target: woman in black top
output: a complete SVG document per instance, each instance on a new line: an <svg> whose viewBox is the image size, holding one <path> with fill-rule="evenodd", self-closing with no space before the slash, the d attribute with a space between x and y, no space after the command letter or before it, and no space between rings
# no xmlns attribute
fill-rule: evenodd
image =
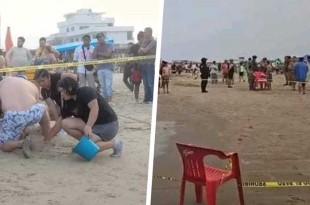
<svg viewBox="0 0 310 205"><path fill-rule="evenodd" d="M65 77L70 77L74 79L75 80L77 80L77 76L73 74L69 73L51 73L44 69L39 69L41 70L37 70L35 74L35 78L34 78L41 88L41 94L48 107L49 112L51 120L57 121L51 129L49 139L50 139L56 135L61 129L61 122L62 120L60 112L60 108L63 107L63 103L61 99L61 95L57 88L57 87L59 80ZM68 101L67 104L69 103Z"/></svg>
<svg viewBox="0 0 310 205"><path fill-rule="evenodd" d="M85 86L79 88L77 81L69 77L65 77L59 81L58 88L64 101L73 100L75 103L75 107L71 109L71 113L73 113L73 117L63 115L62 126L65 131L71 136L78 140L84 135L88 137L98 145L101 151L112 148L115 151L110 155L113 157L120 157L121 155L123 143L121 140L114 140L114 138L118 132L119 125L117 115L109 104L95 89L91 87Z"/></svg>

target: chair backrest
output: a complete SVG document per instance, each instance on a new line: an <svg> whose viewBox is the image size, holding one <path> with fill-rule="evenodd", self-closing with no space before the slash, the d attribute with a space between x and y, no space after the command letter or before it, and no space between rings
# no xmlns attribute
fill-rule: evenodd
<svg viewBox="0 0 310 205"><path fill-rule="evenodd" d="M183 178L187 180L200 181L205 181L206 177L205 174L205 170L204 166L203 159L205 156L205 152L200 148L188 145L181 144L177 143L177 146L183 162Z"/></svg>
<svg viewBox="0 0 310 205"><path fill-rule="evenodd" d="M189 180L192 181L205 181L206 178L205 173L205 169L204 158L208 155L214 155L220 158L221 159L226 159L230 158L228 155L221 151L217 150L200 147L189 144L186 144L176 143L177 147L182 158L183 164L183 179ZM238 157L236 153L233 153L233 157L232 161L233 163L233 167L232 172L234 173L236 170L239 174L239 164L235 166L238 161Z"/></svg>

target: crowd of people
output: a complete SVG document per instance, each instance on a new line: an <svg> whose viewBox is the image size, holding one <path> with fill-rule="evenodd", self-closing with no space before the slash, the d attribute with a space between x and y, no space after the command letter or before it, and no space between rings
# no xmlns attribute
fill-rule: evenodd
<svg viewBox="0 0 310 205"><path fill-rule="evenodd" d="M74 73L68 72L54 72L43 69L36 70L33 82L28 81L23 72L19 72L15 75L8 74L0 82L0 98L2 115L0 133L0 150L9 152L22 147L25 157L31 157L31 139L28 135L26 128L39 122L46 144L62 130L69 135L78 140L83 136L87 136L97 144L101 150L113 149L112 157L121 157L123 143L122 139L115 139L119 129L118 117L112 107L113 64L107 63L93 66L79 65ZM18 67L34 65L43 65L57 63L59 59L60 53L47 44L45 37L39 40L40 45L33 57L28 49L22 47L25 41L24 37L19 37L17 46L10 49L5 56L0 55L0 67ZM154 58L128 64L128 69L126 75L131 78L127 85L130 91L134 91L136 100L138 100L139 86L143 82L145 92L144 103L152 103L153 99L154 77L155 71ZM74 56L74 62L83 62L113 58L113 48L110 44L105 42L105 35L101 32L96 35L98 42L94 48L90 43L91 39L89 35L82 36L83 44L75 49ZM138 35L139 42L130 47L130 55L137 56L156 55L156 41L152 36L152 29L148 27ZM96 75L101 88L99 93L95 86ZM56 121L52 127L51 121Z"/></svg>
<svg viewBox="0 0 310 205"><path fill-rule="evenodd" d="M259 86L263 89L272 90L273 74L279 74L280 70L284 74L286 82L283 86L290 85L294 91L297 83L299 92L305 94L305 88L307 81L308 71L310 63L310 56L306 60L304 57L296 58L298 57L285 56L283 65L279 64L275 64L270 60L265 57L258 62L257 60L257 56L254 55L247 60L242 60L237 63L232 60L226 60L222 62L211 61L213 62L207 62L208 58L202 58L200 63L176 64L175 62L169 65L167 61L162 61L160 73L160 78L161 82L159 86L164 88L164 94L166 89L163 85L168 85L170 77L175 74L175 75L180 74L184 71L187 73L192 73L193 78L197 79L199 72L201 79L201 92L204 93L208 92L206 89L210 78L211 84L218 84L220 75L222 78L221 82L226 84L228 88L232 88L235 80L234 76L237 72L238 76L239 82L245 82L245 76L247 76L249 90L256 90L257 86Z"/></svg>
<svg viewBox="0 0 310 205"><path fill-rule="evenodd" d="M129 62L125 64L123 75L123 81L129 90L134 93L135 99L138 104L139 101L139 89L141 82L143 82L144 90L144 98L143 103L152 104L153 100L154 83L155 73L155 59L149 59L136 62ZM152 29L148 27L143 31L145 32L140 31L137 36L138 42L129 46L128 52L128 56L132 57L139 56L156 55L156 47L157 43L155 39L153 38L152 33Z"/></svg>

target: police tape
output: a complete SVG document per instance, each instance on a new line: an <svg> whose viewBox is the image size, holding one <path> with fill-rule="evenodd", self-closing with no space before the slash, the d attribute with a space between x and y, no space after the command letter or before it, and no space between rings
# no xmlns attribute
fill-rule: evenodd
<svg viewBox="0 0 310 205"><path fill-rule="evenodd" d="M80 62L61 63L53 64L42 65L30 66L24 66L20 67L8 68L0 69L0 73L7 72L14 72L25 71L43 69L52 69L70 67L75 67L81 65L94 65L112 63L117 63L133 61L138 61L154 59L157 57L155 55L151 55L149 56L127 57L121 58L116 58L101 60L94 61Z"/></svg>
<svg viewBox="0 0 310 205"><path fill-rule="evenodd" d="M242 187L257 188L286 188L303 187L310 187L310 181L302 181L298 182L294 181L253 181L249 182L244 182L242 183ZM170 177L160 176L154 175L153 178L158 179L166 180L171 181L176 181L181 182L182 180L177 179Z"/></svg>

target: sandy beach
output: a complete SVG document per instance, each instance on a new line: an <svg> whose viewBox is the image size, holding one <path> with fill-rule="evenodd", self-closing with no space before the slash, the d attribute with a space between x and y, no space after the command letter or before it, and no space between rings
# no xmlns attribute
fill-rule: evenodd
<svg viewBox="0 0 310 205"><path fill-rule="evenodd" d="M287 86L281 86L284 82L284 76L275 74L272 91L249 91L247 82L239 82L236 75L235 84L231 90L221 83L214 85L209 84L207 89L209 93L200 93L200 79L195 80L182 73L182 76L174 77L170 84L170 94L160 94L158 101L154 167L154 175L170 177L180 179L182 175L182 162L174 142L190 143L215 149L223 150L225 152L239 152L242 178L243 182L258 181L310 181L310 168L308 156L309 148L308 140L310 129L310 123L308 119L310 106L310 84L308 86L306 95L300 95L297 91L293 91ZM244 187L244 196L246 204L255 205L303 205L310 204L309 187L299 188L254 188ZM158 179L154 179L152 190L152 205L167 205L179 203L180 182ZM217 193L217 205L232 205L239 204L236 185L235 181L231 181L221 186ZM188 182L186 190L185 204L195 204L194 186ZM218 160L212 158L211 162L224 169L225 164L221 164Z"/></svg>
<svg viewBox="0 0 310 205"><path fill-rule="evenodd" d="M122 80L122 74L114 73L114 89L113 106L119 118L120 126L118 137L124 140L123 154L121 158L112 158L108 155L113 151L109 150L98 154L94 160L87 162L76 154L71 152L77 141L69 136L58 136L53 139L54 146L48 149L46 148L42 151L37 150L33 153L33 157L29 159L25 159L21 150L17 150L11 153L6 153L0 152L0 162L1 166L0 177L0 204L21 205L35 204L42 205L69 205L74 204L78 205L121 204L126 204L130 205L145 204L146 196L149 151L152 105L148 104L136 104L133 96L125 86ZM39 127L37 125L30 128L30 134L36 143L42 137L38 132ZM140 99L143 99L143 85L140 86Z"/></svg>

